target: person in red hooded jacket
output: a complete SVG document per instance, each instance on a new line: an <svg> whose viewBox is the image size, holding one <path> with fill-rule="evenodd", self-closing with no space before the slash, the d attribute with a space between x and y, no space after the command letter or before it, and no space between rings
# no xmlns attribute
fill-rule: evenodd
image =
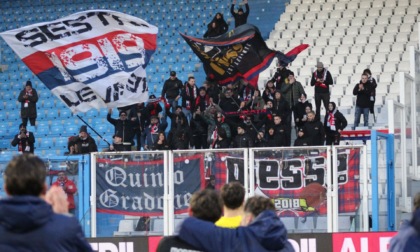
<svg viewBox="0 0 420 252"><path fill-rule="evenodd" d="M52 185L53 186L58 186L62 188L66 194L69 205L68 204L69 211L70 213L74 214L75 208L74 194L77 192L77 188L74 182L73 181L68 179L64 171L60 171L58 174L58 178L57 179Z"/></svg>

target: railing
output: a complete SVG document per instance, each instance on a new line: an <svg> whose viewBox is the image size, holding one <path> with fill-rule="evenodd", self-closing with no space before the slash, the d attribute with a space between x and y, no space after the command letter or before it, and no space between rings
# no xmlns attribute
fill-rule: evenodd
<svg viewBox="0 0 420 252"><path fill-rule="evenodd" d="M175 225L187 216L188 202L193 192L207 187L212 174L215 180L215 189L219 189L223 184L236 180L243 184L248 196L260 195L271 198L274 202L278 213L291 233L314 232L369 231L368 185L366 145L329 147L325 146L300 148L295 147L283 148L262 148L240 149L168 151L152 152L101 153L92 153L91 179L92 193L91 209L92 225L92 237L146 235L173 235ZM145 219L148 224L144 225Z"/></svg>

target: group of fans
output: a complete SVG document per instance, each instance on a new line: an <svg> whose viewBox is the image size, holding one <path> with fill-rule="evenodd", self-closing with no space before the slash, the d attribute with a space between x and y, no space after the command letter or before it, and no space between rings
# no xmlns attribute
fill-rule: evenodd
<svg viewBox="0 0 420 252"><path fill-rule="evenodd" d="M347 121L343 114L339 112L335 103L330 101L330 87L333 83L330 72L319 62L310 82L315 89L316 112L314 112L301 83L297 81L293 72L280 64L272 79L268 81L263 92L244 80L221 87L210 80L205 81L201 87L197 87L195 78L190 76L184 84L177 77L176 72L170 71L170 77L165 81L160 97L151 94L147 102L119 108L119 118L112 118L112 108L108 112L107 120L115 127L113 141L108 151L131 151L136 143L135 150L167 150L232 148L305 146L336 145L340 143L341 133L347 126ZM370 74L363 73L361 81L354 88L354 95L357 96L355 126L357 126L362 113L368 112L373 100L376 83ZM97 151L97 147L93 138L88 135L86 126L82 126L79 136L69 140L69 154L87 153ZM323 123L320 116L321 102L324 104L326 111ZM292 144L293 130L296 134L296 138ZM365 126L368 119L365 114Z"/></svg>

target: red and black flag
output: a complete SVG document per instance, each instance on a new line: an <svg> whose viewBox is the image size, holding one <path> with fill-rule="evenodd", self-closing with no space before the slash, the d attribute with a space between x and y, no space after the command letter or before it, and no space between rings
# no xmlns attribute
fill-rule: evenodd
<svg viewBox="0 0 420 252"><path fill-rule="evenodd" d="M293 61L299 53L308 47L308 45L301 45L293 49L289 53L285 54L269 49L265 43L257 27L249 24L244 24L218 37L203 39L191 37L181 33L181 35L186 41L192 49L195 54L199 57L203 64L204 70L209 78L218 81L219 85L224 85L235 82L239 79L244 79L249 81L252 85L257 86L258 78L259 73L266 69L271 63L273 59L277 57L280 64L286 65Z"/></svg>

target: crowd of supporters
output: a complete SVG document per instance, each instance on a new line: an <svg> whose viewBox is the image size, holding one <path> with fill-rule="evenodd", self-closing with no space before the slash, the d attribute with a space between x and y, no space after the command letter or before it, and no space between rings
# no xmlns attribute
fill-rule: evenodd
<svg viewBox="0 0 420 252"><path fill-rule="evenodd" d="M177 78L176 73L172 71L169 78L165 81L160 97L151 94L148 102L118 109L120 118L116 119L111 118L112 110L108 115L108 121L115 126L114 149L119 150L131 150L136 145L136 150L164 150L229 148L302 146L339 145L341 131L347 127L347 121L343 114L339 112L335 103L329 101L329 93L319 89L328 89L330 84L325 84L331 75L320 63L314 74L314 88L320 93L319 104L323 101L326 111L322 121L320 111L314 111L312 104L308 101L305 89L301 83L297 81L294 73L285 67L279 66L272 79L267 82L264 90L257 89L245 80L223 86L209 80L205 81L201 87L197 86L195 78L190 76L184 84ZM364 99L370 99L372 88L366 88L369 93L364 94L363 84L357 83L355 89L355 95L359 98L359 86L363 96L369 97ZM120 141L115 143L115 137ZM362 82L366 76L362 75ZM291 141L294 134L295 140ZM321 75L317 76L318 71Z"/></svg>

